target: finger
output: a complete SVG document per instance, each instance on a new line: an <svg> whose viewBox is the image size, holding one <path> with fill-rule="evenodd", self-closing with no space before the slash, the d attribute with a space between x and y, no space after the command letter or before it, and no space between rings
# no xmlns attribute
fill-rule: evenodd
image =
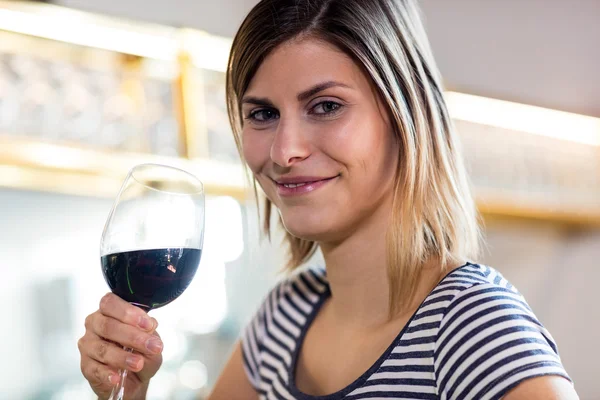
<svg viewBox="0 0 600 400"><path fill-rule="evenodd" d="M162 363L162 357L161 353L156 355L144 355L144 365L141 371L138 371L136 374L142 382L146 382L150 380L158 371Z"/></svg>
<svg viewBox="0 0 600 400"><path fill-rule="evenodd" d="M159 337L135 327L123 323L111 317L107 317L99 313L93 317L86 321L86 328L97 336L104 339L117 343L124 347L131 348L143 354L158 354L162 352L163 344Z"/></svg>
<svg viewBox="0 0 600 400"><path fill-rule="evenodd" d="M141 371L144 366L145 358L141 355L126 351L121 347L99 338L88 340L84 347L84 350L87 356L94 360L106 365L116 370L121 369L126 369L135 372Z"/></svg>
<svg viewBox="0 0 600 400"><path fill-rule="evenodd" d="M84 358L82 361L81 369L84 376L94 390L110 392L113 386L119 383L119 376L117 371L92 359Z"/></svg>
<svg viewBox="0 0 600 400"><path fill-rule="evenodd" d="M158 322L141 309L129 303L112 293L108 293L100 300L100 312L106 316L111 317L131 326L136 326L148 332L154 331L158 325Z"/></svg>

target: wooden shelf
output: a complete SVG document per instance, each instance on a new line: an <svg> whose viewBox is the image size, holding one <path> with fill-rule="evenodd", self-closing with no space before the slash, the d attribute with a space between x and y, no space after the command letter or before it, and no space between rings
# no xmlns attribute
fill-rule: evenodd
<svg viewBox="0 0 600 400"><path fill-rule="evenodd" d="M28 190L36 190L95 197L115 197L127 173L134 165L145 163L165 164L186 170L196 175L204 184L206 193L210 195L228 195L244 201L247 197L246 180L242 166L207 160L189 160L180 158L130 153L112 153L27 140L8 139L0 136L0 187Z"/></svg>
<svg viewBox="0 0 600 400"><path fill-rule="evenodd" d="M504 221L508 220L513 221L517 220L533 222L550 223L563 225L567 227L580 228L600 228L600 210L592 208L584 209L570 209L554 207L549 206L541 202L527 201L523 200L518 202L506 198L506 196L487 194L478 194L476 198L478 208L487 223L493 223L499 220Z"/></svg>

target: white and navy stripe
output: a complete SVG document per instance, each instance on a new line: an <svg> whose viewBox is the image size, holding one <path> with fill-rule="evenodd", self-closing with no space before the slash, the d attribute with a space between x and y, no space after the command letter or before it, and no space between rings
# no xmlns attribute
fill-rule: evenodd
<svg viewBox="0 0 600 400"><path fill-rule="evenodd" d="M262 399L315 399L324 400L347 399L427 399L436 400L465 399L500 399L509 390L525 379L543 375L558 375L569 379L561 363L555 343L546 329L541 325L524 299L511 284L492 268L474 264L467 264L447 275L428 296L399 335L375 364L351 385L331 395L315 397L304 394L296 388L293 379L299 346L322 304L330 294L325 272L321 270L306 270L286 280L273 289L247 327L242 338L244 366L250 381Z"/></svg>

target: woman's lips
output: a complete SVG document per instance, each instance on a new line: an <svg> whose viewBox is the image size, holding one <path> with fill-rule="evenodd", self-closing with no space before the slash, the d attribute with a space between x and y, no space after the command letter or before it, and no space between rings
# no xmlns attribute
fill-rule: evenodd
<svg viewBox="0 0 600 400"><path fill-rule="evenodd" d="M288 197L293 196L297 196L311 193L323 187L338 177L339 175L327 178L305 177L288 178L275 181L277 187L277 191L280 196Z"/></svg>

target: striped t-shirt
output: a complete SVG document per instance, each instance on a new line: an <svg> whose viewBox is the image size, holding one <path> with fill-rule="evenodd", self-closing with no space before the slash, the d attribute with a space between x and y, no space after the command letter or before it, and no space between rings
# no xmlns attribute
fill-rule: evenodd
<svg viewBox="0 0 600 400"><path fill-rule="evenodd" d="M306 399L323 400L346 399L500 399L509 390L528 378L545 375L560 375L570 380L561 363L555 343L548 331L540 323L524 299L514 287L496 271L490 267L468 263L448 274L426 298L393 342L369 370L344 389L326 396L312 396L302 393L295 385L294 373L300 346L311 323L330 293L325 271L318 269L305 270L283 281L272 290L245 330L242 340L244 366L249 379L262 399Z"/></svg>

